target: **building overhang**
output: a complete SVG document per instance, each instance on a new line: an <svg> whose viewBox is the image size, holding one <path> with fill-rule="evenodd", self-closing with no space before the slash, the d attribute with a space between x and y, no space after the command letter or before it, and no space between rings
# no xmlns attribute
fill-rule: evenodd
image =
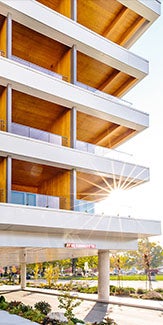
<svg viewBox="0 0 163 325"><path fill-rule="evenodd" d="M133 1L127 0L118 0L119 2L128 8L132 10L138 14L146 19L146 23L141 27L127 43L125 46L127 48L131 47L141 36L155 21L161 14L161 1L157 0L150 1L144 0L131 0Z"/></svg>
<svg viewBox="0 0 163 325"><path fill-rule="evenodd" d="M137 239L146 237L160 235L161 231L161 225L160 221L152 220L135 219L126 217L122 217L95 215L73 211L59 210L0 203L0 229L1 265L19 264L20 260L19 252L23 248L27 250L27 263L46 261L50 260L83 256L96 255L99 249L114 250L126 250L137 249ZM68 249L67 244L71 244Z"/></svg>
<svg viewBox="0 0 163 325"><path fill-rule="evenodd" d="M113 237L120 236L120 237L136 239L159 235L161 234L160 221L153 220L139 219L128 217L97 215L81 212L66 210L62 210L46 208L34 207L12 204L0 203L0 229L4 231L39 232L52 234L54 233L70 235L94 236L104 236Z"/></svg>

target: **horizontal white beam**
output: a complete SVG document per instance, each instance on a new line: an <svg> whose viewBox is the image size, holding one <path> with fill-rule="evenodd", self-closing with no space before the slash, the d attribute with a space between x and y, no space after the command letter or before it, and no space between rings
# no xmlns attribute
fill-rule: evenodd
<svg viewBox="0 0 163 325"><path fill-rule="evenodd" d="M62 146L59 146L34 139L24 137L6 132L0 131L0 156L9 156L14 159L18 159L28 161L35 163L53 166L63 168L70 170L74 168L80 171L86 172L94 174L98 174L105 175L108 177L121 177L123 170L123 179L126 178L133 179L135 183L140 182L149 181L149 169L143 166L141 166L122 161L120 161L106 157L99 156L94 154Z"/></svg>
<svg viewBox="0 0 163 325"><path fill-rule="evenodd" d="M131 0L117 0L121 3L132 10L140 15L149 21L153 23L160 15L161 13L161 2L158 0Z"/></svg>
<svg viewBox="0 0 163 325"><path fill-rule="evenodd" d="M0 203L0 229L4 231L22 231L31 232L64 234L64 240L67 239L67 235L76 235L80 234L85 236L93 234L93 238L99 235L111 237L120 236L125 238L136 239L149 236L156 236L161 234L161 222L155 220L137 219L125 217L104 216L66 210L58 210L47 208L33 207L11 204Z"/></svg>
<svg viewBox="0 0 163 325"><path fill-rule="evenodd" d="M0 203L0 246L1 266L12 265L18 265L20 262L20 252L22 248L26 248L27 256L27 263L36 263L49 260L70 258L75 257L97 255L99 249L110 250L128 250L137 249L137 239L161 234L161 222L154 220L146 220L108 216L94 215L80 212L33 207L10 204ZM65 243L70 243L86 245L94 245L95 248L78 248L74 249L65 248Z"/></svg>
<svg viewBox="0 0 163 325"><path fill-rule="evenodd" d="M16 0L12 1L8 0L0 0L0 12L6 16L9 12L14 20L34 30L71 47L75 45L78 51L83 53L97 60L134 77L139 81L147 75L149 70L149 66L148 61L144 59L124 48L112 42L70 19L33 0L27 0L23 2L23 7L20 0Z"/></svg>
<svg viewBox="0 0 163 325"><path fill-rule="evenodd" d="M126 104L121 101L118 102L117 99L112 96L107 98L95 93L69 83L29 67L27 67L17 62L5 58L1 56L0 59L0 84L6 86L11 83L13 89L17 90L42 99L62 105L69 108L75 107L78 111L98 117L105 120L131 128L137 131L141 131L149 126L149 116L148 114L137 110Z"/></svg>

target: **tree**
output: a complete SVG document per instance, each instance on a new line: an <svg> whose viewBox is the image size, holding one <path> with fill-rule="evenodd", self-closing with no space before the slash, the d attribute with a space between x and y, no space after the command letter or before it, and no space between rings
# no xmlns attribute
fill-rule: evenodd
<svg viewBox="0 0 163 325"><path fill-rule="evenodd" d="M148 267L151 269L155 269L162 265L163 261L163 249L161 246L154 242L151 242L147 239L143 239L145 240L140 240L138 244L138 250L136 256L136 262L138 269L141 268L147 269Z"/></svg>
<svg viewBox="0 0 163 325"><path fill-rule="evenodd" d="M53 267L53 265L51 264L46 268L44 276L48 283L48 286L51 287L52 283L52 281L57 282L59 275L59 267L57 266Z"/></svg>
<svg viewBox="0 0 163 325"><path fill-rule="evenodd" d="M88 256L84 257L79 257L76 262L76 267L81 268L83 271L84 267L86 261L87 262L89 267L89 269L96 269L98 266L98 256Z"/></svg>

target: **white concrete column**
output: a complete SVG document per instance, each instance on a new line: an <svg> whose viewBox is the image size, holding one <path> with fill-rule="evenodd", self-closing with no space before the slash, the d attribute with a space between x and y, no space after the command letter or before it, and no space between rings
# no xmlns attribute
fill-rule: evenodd
<svg viewBox="0 0 163 325"><path fill-rule="evenodd" d="M7 58L9 58L10 59L12 55L12 16L9 12L8 14L7 17Z"/></svg>
<svg viewBox="0 0 163 325"><path fill-rule="evenodd" d="M109 251L99 250L98 253L98 300L103 301L108 301L109 297L109 276L110 266Z"/></svg>
<svg viewBox="0 0 163 325"><path fill-rule="evenodd" d="M20 272L21 276L21 289L24 289L26 286L26 258L27 256L26 249L22 249L20 253L20 259L21 273Z"/></svg>

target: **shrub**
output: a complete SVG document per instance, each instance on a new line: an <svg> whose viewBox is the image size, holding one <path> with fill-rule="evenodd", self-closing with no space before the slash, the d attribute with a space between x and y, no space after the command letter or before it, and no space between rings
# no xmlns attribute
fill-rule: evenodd
<svg viewBox="0 0 163 325"><path fill-rule="evenodd" d="M8 303L8 310L12 310L14 308L18 308L20 306L21 302L22 301L12 301Z"/></svg>
<svg viewBox="0 0 163 325"><path fill-rule="evenodd" d="M138 288L136 292L138 293L136 294L141 294L139 295L146 293L146 290L142 289L143 288Z"/></svg>
<svg viewBox="0 0 163 325"><path fill-rule="evenodd" d="M103 318L105 319L99 323L97 324L99 325L117 325L117 323L112 319L108 317L105 317L107 318ZM94 325L98 325L96 324L98 323L94 323Z"/></svg>
<svg viewBox="0 0 163 325"><path fill-rule="evenodd" d="M64 308L66 310L64 314L65 318L66 316L69 321L71 321L74 317L75 319L75 316L73 312L73 309L81 304L81 301L77 300L77 298L75 297L71 297L69 296L71 295L67 294L63 297L58 297L59 303L60 303L58 307L59 308Z"/></svg>
<svg viewBox="0 0 163 325"><path fill-rule="evenodd" d="M0 296L0 309L2 310L6 310L8 306L8 301L7 303L4 296Z"/></svg>
<svg viewBox="0 0 163 325"><path fill-rule="evenodd" d="M34 307L43 314L47 315L51 310L51 308L50 304L44 301L40 301L40 302L35 303Z"/></svg>
<svg viewBox="0 0 163 325"><path fill-rule="evenodd" d="M42 323L43 320L45 316L45 314L43 314L39 311L35 309L34 311L31 307L31 309L24 313L23 316L23 317L28 319L34 322Z"/></svg>
<svg viewBox="0 0 163 325"><path fill-rule="evenodd" d="M4 296L0 296L0 303L3 302L5 302L5 297Z"/></svg>

